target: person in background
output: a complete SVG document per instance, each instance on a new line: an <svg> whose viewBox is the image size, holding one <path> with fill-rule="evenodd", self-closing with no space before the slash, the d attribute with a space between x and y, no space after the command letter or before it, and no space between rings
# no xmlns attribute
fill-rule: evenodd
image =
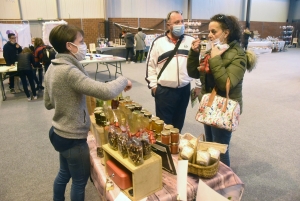
<svg viewBox="0 0 300 201"><path fill-rule="evenodd" d="M208 37L211 44L212 48L203 55L205 63L201 63L199 67L199 49L201 41L197 39L192 43L192 47L189 53L187 65L188 75L194 78L200 78L202 85L202 89L200 95L201 96L207 93L211 93L213 88L217 86L217 94L223 97L226 97L226 82L228 77L230 80L230 88L229 97L234 100L238 101L240 105L240 112L242 113L243 104L242 99L242 90L243 78L246 70L251 71L254 67L256 58L255 54L247 51L246 53L240 45L241 33L240 26L237 17L220 14L217 14L211 18L209 25L209 33ZM229 145L226 154L221 154L220 159L225 165L230 166L229 150L229 146L232 132L207 125L204 126L206 141L220 143ZM220 48L222 44L226 48ZM208 69L201 67L208 66ZM208 61L204 58L208 57Z"/></svg>
<svg viewBox="0 0 300 201"><path fill-rule="evenodd" d="M87 47L84 41L84 34L82 30L72 25L58 25L52 29L49 36L49 40L57 52L56 58L52 60L45 77L44 104L48 110L54 109L54 115L52 121L52 126L49 132L49 138L56 151L59 151L59 171L54 181L53 194L53 200L57 201L61 201L65 200L65 191L67 183L72 179L70 200L83 201L85 197L85 189L90 173L90 159L89 148L87 142L87 137L90 126L90 118L86 104L86 96L91 96L103 100L108 100L118 96L123 91L130 90L132 86L131 81L121 76L115 80L107 83L99 82L90 78L80 62L84 59L87 51Z"/></svg>
<svg viewBox="0 0 300 201"><path fill-rule="evenodd" d="M244 50L247 50L249 38L251 36L251 32L247 26L243 33L243 38L242 43L243 41L243 46Z"/></svg>
<svg viewBox="0 0 300 201"><path fill-rule="evenodd" d="M17 61L18 57L18 54L22 52L22 47L17 43L16 42L16 35L13 33L9 33L8 36L9 41L4 45L3 50L3 56L5 60L7 66L14 66ZM14 75L16 75L16 73L14 72L8 72L7 75L9 75L9 88L11 93L16 93L14 87Z"/></svg>
<svg viewBox="0 0 300 201"><path fill-rule="evenodd" d="M34 45L35 39L33 36L31 39L31 45L30 43L29 47L32 53L33 51L34 53Z"/></svg>
<svg viewBox="0 0 300 201"><path fill-rule="evenodd" d="M194 79L188 76L186 65L187 65L187 57L191 44L194 39L192 36L184 34L183 15L178 11L171 11L167 16L167 25L168 31L154 40L151 45L146 62L146 76L145 78L151 91L152 95L155 99L156 115L167 124L172 124L173 126L181 131L184 124L185 117L190 95L191 86L190 82ZM164 64L169 57L171 53L175 48L175 46L181 37L182 41L177 51L165 69L161 74L160 78L158 80L158 76ZM201 84L200 82L196 82L195 94L198 96L200 90Z"/></svg>
<svg viewBox="0 0 300 201"><path fill-rule="evenodd" d="M34 70L33 70L35 75L36 75L36 71L38 71L38 83L36 83L37 85L36 90L44 90L44 87L42 86L43 80L43 67L42 62L43 54L43 50L45 47L43 40L40 38L35 38L34 47L34 57L35 61Z"/></svg>
<svg viewBox="0 0 300 201"><path fill-rule="evenodd" d="M134 35L129 31L123 30L122 32L124 37L126 52L126 63L129 63L128 56L129 58L129 53L130 55L130 59L131 63L135 63L134 60Z"/></svg>
<svg viewBox="0 0 300 201"><path fill-rule="evenodd" d="M21 54L18 55L18 73L21 79L24 91L25 95L26 94L28 101L31 101L32 99L30 94L28 90L27 82L26 78L27 78L30 85L33 96L33 100L34 98L36 101L37 97L36 90L34 84L34 74L32 68L35 62L34 59L34 57L29 47L26 47L22 50Z"/></svg>
<svg viewBox="0 0 300 201"><path fill-rule="evenodd" d="M140 61L141 64L144 56L144 50L146 47L145 41L146 35L146 34L142 32L142 28L139 27L138 29L138 33L135 35L136 47L136 62Z"/></svg>

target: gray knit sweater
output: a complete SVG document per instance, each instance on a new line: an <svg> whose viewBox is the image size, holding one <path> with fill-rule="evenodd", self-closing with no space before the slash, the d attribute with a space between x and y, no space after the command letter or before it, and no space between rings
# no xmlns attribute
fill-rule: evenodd
<svg viewBox="0 0 300 201"><path fill-rule="evenodd" d="M45 76L44 102L45 106L48 110L55 109L55 112L52 121L55 133L62 137L70 139L82 139L87 138L87 134L90 126L90 119L86 105L86 95L98 98L104 100L108 100L113 98L120 94L127 85L128 82L126 78L120 77L113 81L106 83L96 81L90 78L85 70L79 62L71 54L57 54L56 59L52 60L52 63L49 67Z"/></svg>

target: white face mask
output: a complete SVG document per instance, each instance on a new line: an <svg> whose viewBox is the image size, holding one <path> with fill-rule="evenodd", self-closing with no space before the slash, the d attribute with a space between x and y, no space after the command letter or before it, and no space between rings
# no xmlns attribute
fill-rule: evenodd
<svg viewBox="0 0 300 201"><path fill-rule="evenodd" d="M222 36L224 32L223 32L221 36L218 38L212 41L210 41L208 42L206 50L208 50L212 48L212 44L217 45L221 45L224 43L220 41L220 37Z"/></svg>
<svg viewBox="0 0 300 201"><path fill-rule="evenodd" d="M78 51L75 53L71 52L76 58L79 62L80 61L84 60L87 52L87 47L85 43L79 45L75 45L75 44L70 42L71 44L77 47Z"/></svg>

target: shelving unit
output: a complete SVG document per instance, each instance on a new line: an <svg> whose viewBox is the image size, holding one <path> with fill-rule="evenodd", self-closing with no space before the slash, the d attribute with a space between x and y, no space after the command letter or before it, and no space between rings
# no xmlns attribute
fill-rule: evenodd
<svg viewBox="0 0 300 201"><path fill-rule="evenodd" d="M121 191L128 196L130 200L137 201L141 199L162 189L162 161L161 157L153 152L150 154L152 155L149 159L145 160L143 164L139 166L136 166L131 163L128 158L124 160L121 155L116 151L111 149L108 144L103 145L104 157L105 163L112 158L118 161L125 168L132 173L132 181L133 187L128 189L123 190Z"/></svg>
<svg viewBox="0 0 300 201"><path fill-rule="evenodd" d="M185 34L189 34L195 37L199 37L199 35L203 34L208 34L203 32L205 31L203 29L201 32L201 28L202 28L204 24L209 24L207 23L203 23L198 20L189 20L189 19L184 21L185 29Z"/></svg>
<svg viewBox="0 0 300 201"><path fill-rule="evenodd" d="M280 26L280 29L282 29L282 38L284 42L285 40L285 46L290 47L292 44L292 36L294 29L294 27L292 26Z"/></svg>

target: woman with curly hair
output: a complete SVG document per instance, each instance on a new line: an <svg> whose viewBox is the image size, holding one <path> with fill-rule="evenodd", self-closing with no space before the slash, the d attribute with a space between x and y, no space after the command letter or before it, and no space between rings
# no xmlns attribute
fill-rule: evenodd
<svg viewBox="0 0 300 201"><path fill-rule="evenodd" d="M189 76L195 78L200 78L202 85L201 93L199 96L200 100L203 94L211 93L215 85L218 89L217 94L223 97L226 97L226 90L225 88L228 77L230 81L230 88L229 97L234 100L238 101L240 105L240 111L242 114L242 108L243 104L242 99L242 90L243 78L246 70L250 71L255 67L256 57L253 52L246 51L240 46L241 32L240 26L236 17L221 14L217 14L210 19L209 28L209 33L208 37L212 48L200 57L202 58L199 63L199 59L200 39L197 39L192 42L192 46L188 58L187 68ZM204 125L205 135L207 141L220 143L228 145L228 151L220 156L220 160L228 166L230 166L229 151L229 146L232 132L230 131L206 125Z"/></svg>

